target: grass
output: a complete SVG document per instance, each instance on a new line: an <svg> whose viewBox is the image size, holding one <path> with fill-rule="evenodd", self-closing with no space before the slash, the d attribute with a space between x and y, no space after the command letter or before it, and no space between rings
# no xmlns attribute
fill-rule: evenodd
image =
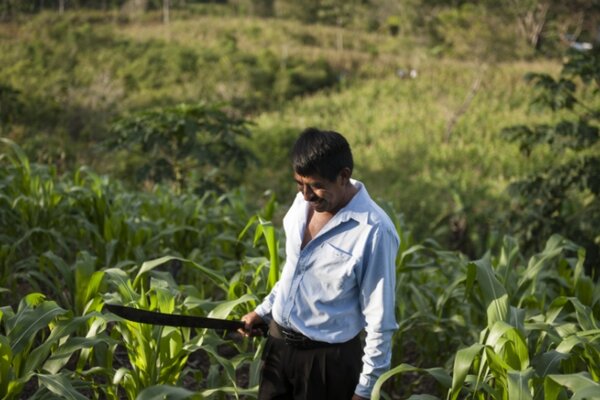
<svg viewBox="0 0 600 400"><path fill-rule="evenodd" d="M396 209L406 214L407 221L416 226L421 237L427 237L435 233L436 225L453 213L467 212L474 218L489 211L489 207L506 201L505 188L509 181L532 170L544 160L543 152L529 160L523 160L516 146L505 141L499 135L502 127L543 117L530 114L528 88L522 77L529 70L555 71L557 67L554 62L516 63L482 66L478 64L445 60L432 61L418 70L417 79L399 79L393 70L384 77L350 84L347 88L298 100L278 111L265 113L256 118L257 127L255 137L258 150L268 143L279 145L285 132L296 131L307 126L317 126L342 132L352 144L356 163L355 176L366 182L373 197L393 203ZM264 157L276 171L282 171L279 180L271 177L262 180L268 184L287 178L287 160L283 151L278 160L270 153ZM460 113L473 82L483 70L481 84L464 112ZM454 117L456 122L448 134L448 126Z"/></svg>
<svg viewBox="0 0 600 400"><path fill-rule="evenodd" d="M337 130L349 137L356 159L355 177L365 180L372 195L402 210L420 238L435 236L453 245L448 220L465 217L471 231L489 231L470 237L482 251L489 237L490 214L505 207L509 200L504 190L509 182L536 168L547 156L543 151L526 160L520 156L516 145L507 143L498 136L502 127L522 122L548 120L548 116L532 114L528 108L530 90L522 78L528 71L557 73L561 64L555 60L519 61L491 64L434 56L421 38L319 25L307 25L289 20L194 14L177 19L177 11L169 25L162 24L159 13L126 22L103 14L67 13L64 20L48 13L28 25L0 24L1 45L7 55L0 78L23 92L28 109L35 110L35 124L29 127L15 126L12 137L32 152L45 153L39 160L52 163L83 163L111 173L122 167L118 160L107 161L93 146L107 136L107 127L116 116L127 111L180 102L225 101L235 113L244 114L254 122L252 146L264 163L249 171L245 185L256 199L267 190L276 191L279 201L285 202L293 192L288 172L287 152L296 133L310 125ZM324 60L336 76L317 92L297 91L310 85L319 68L316 60ZM57 146L65 146L75 138L77 151L54 154L43 145L42 132ZM417 79L400 79L398 70L416 69ZM299 87L292 83L299 75L303 80ZM78 56L64 64L71 52Z"/></svg>
<svg viewBox="0 0 600 400"><path fill-rule="evenodd" d="M127 25L119 30L130 39L144 41L152 38L205 49L219 50L226 41L243 51L254 54L264 51L270 51L283 57L294 56L309 59L325 58L337 67L342 67L357 63L364 64L371 63L381 67L399 60L414 59L423 50L414 50L415 41L411 38L398 38L387 35L321 25L308 25L292 20L265 19L246 17L228 17L203 16L188 20L179 20L167 25L159 23L144 23ZM341 48L339 39L340 35L343 39Z"/></svg>

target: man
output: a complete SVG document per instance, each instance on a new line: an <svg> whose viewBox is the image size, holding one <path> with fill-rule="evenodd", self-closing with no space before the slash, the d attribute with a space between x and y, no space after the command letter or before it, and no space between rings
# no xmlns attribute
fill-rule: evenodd
<svg viewBox="0 0 600 400"><path fill-rule="evenodd" d="M395 319L395 262L399 241L394 225L382 209L371 199L362 183L352 179L353 159L349 144L340 133L309 128L302 133L294 145L292 155L294 176L299 192L283 221L286 238L286 259L280 279L270 293L256 309L242 318L246 324L244 334L253 335L258 324L269 323L269 333L263 353L263 362L258 399L353 400L369 398L377 378L390 367L391 337L397 326ZM364 330L364 347L359 335Z"/></svg>

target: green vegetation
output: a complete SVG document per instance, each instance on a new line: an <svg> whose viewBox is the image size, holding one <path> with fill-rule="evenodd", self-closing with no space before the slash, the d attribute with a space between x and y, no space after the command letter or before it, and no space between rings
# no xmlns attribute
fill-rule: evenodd
<svg viewBox="0 0 600 400"><path fill-rule="evenodd" d="M6 1L0 5L0 398L255 398L262 342L222 332L152 326L128 322L101 310L108 302L164 312L237 319L253 308L277 280L283 254L280 220L295 189L289 173L288 151L299 130L312 125L341 131L352 143L356 162L355 177L363 181L394 220L402 241L397 266L397 319L392 370L380 380L374 398L576 399L600 396L598 253L598 49L564 53L570 39L593 42L598 6L586 0L567 5L559 1L344 1L232 0L227 2L171 1Z"/></svg>
<svg viewBox="0 0 600 400"><path fill-rule="evenodd" d="M3 306L0 311L2 366L2 398L21 398L23 391L34 398L48 398L50 391L61 397L78 391L92 398L134 398L153 386L182 384L184 377L210 386L193 388L219 392L245 393L245 389L237 387L235 371L250 362L256 370L259 359L252 344L221 337L214 332L204 332L131 324L100 313L104 302L115 302L168 312L180 312L224 318L231 314L239 318L269 290L277 276L268 270L269 258L263 257L250 240L241 242L237 237L250 219L242 193L235 192L225 195L183 193L175 194L161 187L151 193L129 192L116 182L84 170L60 177L51 169L30 163L19 147L3 139L2 181L2 246L0 254ZM210 359L197 368L183 369L190 355L200 348ZM222 355L223 347L232 347L237 356L230 360ZM223 376L216 366L227 368L228 376ZM273 237L267 226L259 231ZM119 352L119 345L125 345L125 354ZM18 300L25 291L28 296Z"/></svg>
<svg viewBox="0 0 600 400"><path fill-rule="evenodd" d="M112 125L111 136L106 145L111 152L125 152L125 170L136 172L136 181L157 183L170 182L174 190L180 192L182 188L190 187L201 192L212 190L219 192L240 184L242 172L252 157L250 153L239 145L240 138L249 137L250 133L246 126L246 121L232 118L218 108L199 105L192 106L183 104L173 108L140 112L119 119Z"/></svg>
<svg viewBox="0 0 600 400"><path fill-rule="evenodd" d="M598 287L585 274L583 266L586 251L558 236L553 236L548 241L544 250L528 259L524 258L515 240L506 236L497 255L488 254L477 261L468 261L429 245L403 246L398 265L398 295L401 324L398 347L414 353L416 365L398 362L395 367L379 380L378 387L385 386L386 379L395 378L400 391L406 390L405 394L418 393L423 381L436 388L425 393L451 399L462 398L525 399L542 398L546 399L593 397L600 393L598 378L598 326L594 317L598 311ZM413 379L401 381L404 374L411 374Z"/></svg>
<svg viewBox="0 0 600 400"><path fill-rule="evenodd" d="M559 78L555 79L547 74L529 74L528 79L533 81L538 93L533 103L543 110L550 110L560 118L553 124L519 125L505 128L503 132L508 139L519 143L522 152L528 157L536 147L548 146L553 154L552 162L545 164L542 170L521 181L514 182L509 189L515 195L517 206L512 212L513 229L529 247L539 245L539 238L558 232L571 238L588 249L588 270L594 269L600 259L600 238L597 227L600 222L600 158L597 154L600 137L599 89L600 83L600 51L595 49L585 54L572 52L570 59L566 62ZM591 86L591 90L577 91L577 82L586 88Z"/></svg>
<svg viewBox="0 0 600 400"><path fill-rule="evenodd" d="M104 303L121 303L146 309L192 315L239 318L266 294L276 280L281 252L277 233L268 220L276 208L271 201L259 216L249 217L238 194L220 198L157 191L153 193L129 192L110 181L82 171L75 177L58 177L46 168L30 164L18 147L4 140L6 158L0 183L4 189L2 221L13 221L12 230L4 228L1 258L4 296L8 303L26 291L17 308L9 305L0 308L1 395L5 398L48 398L52 396L82 398L137 398L156 393L183 398L255 395L261 342L244 340L213 331L169 328L128 322L101 311ZM394 368L380 380L376 399L382 385L387 392L405 395L419 392L425 383L429 395L453 398L466 395L505 398L520 390L526 398L563 398L569 394L580 396L600 393L598 331L596 319L600 305L600 290L583 269L585 250L559 236L550 237L544 250L527 259L514 239L505 236L500 251L473 262L458 252L450 252L431 241L416 244L397 214L390 210L402 239L397 265L397 315L401 326L395 337ZM255 226L254 238L244 234ZM249 220L245 228L237 223Z"/></svg>

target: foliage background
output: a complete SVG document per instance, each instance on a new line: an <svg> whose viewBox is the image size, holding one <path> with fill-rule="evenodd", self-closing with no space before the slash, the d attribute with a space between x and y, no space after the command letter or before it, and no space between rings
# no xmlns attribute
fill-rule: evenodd
<svg viewBox="0 0 600 400"><path fill-rule="evenodd" d="M597 162L576 163L598 154L598 63L579 58L597 53L599 8L595 1L437 1L237 0L208 2L187 0L54 0L0 2L0 132L2 147L0 246L2 302L17 314L41 306L68 315L29 293L38 292L77 317L101 310L102 301L113 300L186 312L206 315L218 305L249 295L247 303L222 308L237 317L268 289L278 258L278 225L294 190L286 154L298 132L309 125L336 130L349 137L356 159L355 175L396 220L405 244L397 267L401 278L398 315L401 323L394 363L412 362L387 383L389 393L400 396L417 393L421 384L434 393L432 380L418 375L425 367L449 367L459 347L474 345L483 329L496 329L482 307L497 300L471 298L467 306L453 302L473 287L459 284L477 279L468 261L496 255L479 273L508 269L504 252L518 253L519 263L508 264L522 280L518 289L498 277L514 308L528 304L528 318L548 313L547 302L538 300L540 285L528 286L526 261L560 248L565 257L545 265L550 281L564 282L555 296L575 296L595 314L597 293L588 289L579 266L591 277L597 276L600 239L598 233ZM252 379L254 344L225 344L243 357L234 365L218 351L222 338L210 336L214 370L193 367L168 384L192 378L223 389L220 395L243 392ZM80 354L77 382L93 393L98 380L87 381L84 364L95 357L108 372L104 379L126 376L116 387L101 386L105 396L136 395L144 386L134 372L115 375L107 357ZM32 386L43 396L55 383L33 364L28 375L23 363L20 376L12 376L14 394ZM435 352L430 341L411 342L410 331L424 327L438 333L448 352ZM145 262L165 256L179 257L159 264L167 269L143 284L139 273ZM585 146L555 128L565 121L587 126ZM107 349L134 333L121 326L119 334L96 327ZM585 364L597 382L593 350L585 356L573 352L570 366ZM83 294L77 282L104 271L95 292ZM113 268L125 270L137 295L124 298L119 275ZM580 322L570 299L560 304L566 323ZM531 354L541 358L554 349L562 332ZM249 221L258 228L256 237L237 237ZM200 343L183 334L181 349L198 349ZM459 390L442 379L436 393ZM545 389L558 394L557 381L550 377ZM577 244L585 247L587 257L575 259ZM172 305L161 304L165 291L172 294ZM225 381L219 379L219 367L229 371ZM402 389L405 377L412 377L410 389ZM526 185L536 176L539 190ZM6 321L4 335L10 339L10 323ZM439 279L433 278L441 269L450 270ZM454 315L445 314L450 307L461 310ZM34 348L43 339L31 337ZM128 354L142 354L132 345ZM41 324L40 335L52 328ZM572 50L590 45L593 51ZM594 328L580 323L582 332ZM158 344L164 333L154 332ZM62 279L71 283L63 292Z"/></svg>

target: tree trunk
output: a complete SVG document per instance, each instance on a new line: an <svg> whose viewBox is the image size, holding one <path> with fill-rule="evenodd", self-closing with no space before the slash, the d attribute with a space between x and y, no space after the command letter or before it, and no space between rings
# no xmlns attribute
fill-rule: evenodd
<svg viewBox="0 0 600 400"><path fill-rule="evenodd" d="M337 21L337 28L338 26L336 37L337 35L337 47L338 51L343 51L344 47L343 36L342 17L338 17L336 23Z"/></svg>
<svg viewBox="0 0 600 400"><path fill-rule="evenodd" d="M170 18L169 12L170 4L170 0L163 0L163 23L165 24L169 24Z"/></svg>
<svg viewBox="0 0 600 400"><path fill-rule="evenodd" d="M139 17L141 15L146 11L147 7L148 0L128 0L121 6L121 10L126 14L133 18Z"/></svg>
<svg viewBox="0 0 600 400"><path fill-rule="evenodd" d="M475 96L479 90L481 82L483 78L486 68L485 66L480 66L478 75L475 78L467 95L461 106L453 115L449 121L447 125L444 137L444 143L448 143L450 142L454 127L461 116L466 113Z"/></svg>
<svg viewBox="0 0 600 400"><path fill-rule="evenodd" d="M539 10L537 19L536 17L533 22L529 40L533 48L539 49L541 35L543 30L546 23L546 18L550 7L550 3L544 3L538 6L538 10Z"/></svg>
<svg viewBox="0 0 600 400"><path fill-rule="evenodd" d="M536 3L534 7L526 10L517 11L518 26L522 34L526 39L529 45L536 49L539 49L541 35L546 23L547 14L550 8L550 2L548 1ZM512 3L514 7L518 10L520 5L519 0L513 0Z"/></svg>

